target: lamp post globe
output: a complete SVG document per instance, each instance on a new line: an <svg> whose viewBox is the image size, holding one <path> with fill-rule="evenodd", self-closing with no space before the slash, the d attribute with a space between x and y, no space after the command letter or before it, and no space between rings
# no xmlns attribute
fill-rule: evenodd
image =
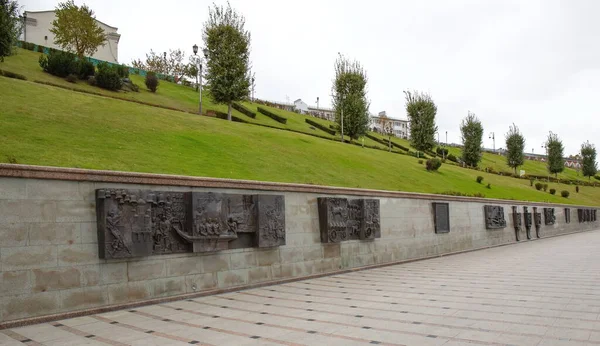
<svg viewBox="0 0 600 346"><path fill-rule="evenodd" d="M195 43L193 46L193 51L194 55L196 55L198 51L198 47Z"/></svg>

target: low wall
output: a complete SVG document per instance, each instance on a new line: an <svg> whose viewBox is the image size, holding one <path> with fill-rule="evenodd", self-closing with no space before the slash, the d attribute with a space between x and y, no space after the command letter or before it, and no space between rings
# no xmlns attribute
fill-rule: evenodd
<svg viewBox="0 0 600 346"><path fill-rule="evenodd" d="M0 328L22 322L17 320L143 302L158 298L180 297L184 295L249 286L375 265L386 264L512 243L516 243L511 206L555 207L556 225L541 227L541 236L546 237L598 228L598 222L578 223L577 207L421 194L228 180L12 165L0 165ZM285 197L286 245L269 249L252 248L228 250L207 254L170 254L131 259L99 260L95 191L103 188L148 189L170 191L207 191L228 193L279 194ZM346 197L366 196L380 200L381 238L370 241L351 240L332 244L321 244L317 197ZM450 233L435 234L432 202L448 202L450 211ZM486 230L484 205L503 205L507 228ZM564 207L571 208L571 223L565 223ZM523 230L520 238L527 240ZM535 238L535 225L531 231Z"/></svg>

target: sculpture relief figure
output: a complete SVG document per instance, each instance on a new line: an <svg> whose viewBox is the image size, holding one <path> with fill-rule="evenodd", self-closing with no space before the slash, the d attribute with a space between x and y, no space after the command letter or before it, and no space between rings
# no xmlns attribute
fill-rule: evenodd
<svg viewBox="0 0 600 346"><path fill-rule="evenodd" d="M110 211L106 218L106 228L110 231L114 238L111 244L112 251L109 251L112 257L116 253L121 252L124 248L131 256L131 249L127 245L124 240L123 236L118 228L118 224L120 223L121 218L118 212Z"/></svg>

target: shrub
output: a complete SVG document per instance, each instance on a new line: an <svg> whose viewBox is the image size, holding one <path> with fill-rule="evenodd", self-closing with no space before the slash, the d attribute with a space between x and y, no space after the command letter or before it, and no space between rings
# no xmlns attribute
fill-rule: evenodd
<svg viewBox="0 0 600 346"><path fill-rule="evenodd" d="M121 78L118 73L116 68L105 63L100 63L98 66L98 70L96 74L96 82L97 86L105 89L114 91L119 90L122 86L122 82Z"/></svg>
<svg viewBox="0 0 600 346"><path fill-rule="evenodd" d="M546 192L548 188L548 184L544 183L546 184L543 184L543 188L544 192Z"/></svg>
<svg viewBox="0 0 600 346"><path fill-rule="evenodd" d="M0 70L0 76L17 79L23 80L27 80L27 78L23 75L19 74L4 70Z"/></svg>
<svg viewBox="0 0 600 346"><path fill-rule="evenodd" d="M562 191L561 192L561 196L564 198L568 198L570 194L569 191L564 190Z"/></svg>
<svg viewBox="0 0 600 346"><path fill-rule="evenodd" d="M66 81L70 82L71 83L76 83L78 79L77 75L73 74L71 74L66 77Z"/></svg>
<svg viewBox="0 0 600 346"><path fill-rule="evenodd" d="M488 183L487 186L488 189L491 189L491 183Z"/></svg>
<svg viewBox="0 0 600 346"><path fill-rule="evenodd" d="M89 76L91 76L95 75L95 68L93 64L89 61L85 59L80 59L82 60L77 61L77 75L79 79L83 80L87 80Z"/></svg>
<svg viewBox="0 0 600 346"><path fill-rule="evenodd" d="M450 153L447 157L447 159L453 162L458 163L458 161L455 155L451 154Z"/></svg>
<svg viewBox="0 0 600 346"><path fill-rule="evenodd" d="M442 163L440 159L436 158L431 158L433 159L428 159L426 163L426 169L429 171L436 171L441 167Z"/></svg>
<svg viewBox="0 0 600 346"><path fill-rule="evenodd" d="M555 195L556 191L556 189L552 188L549 190L550 194Z"/></svg>
<svg viewBox="0 0 600 346"><path fill-rule="evenodd" d="M477 176L476 181L481 184L484 179L484 177L482 176Z"/></svg>
<svg viewBox="0 0 600 346"><path fill-rule="evenodd" d="M95 76L89 76L87 80L88 84L92 86L96 86L97 84Z"/></svg>
<svg viewBox="0 0 600 346"><path fill-rule="evenodd" d="M124 65L113 65L113 67L121 79L122 78L128 78L129 76L129 67L128 67Z"/></svg>
<svg viewBox="0 0 600 346"><path fill-rule="evenodd" d="M577 184L576 189L576 193L579 193L579 187Z"/></svg>
<svg viewBox="0 0 600 346"><path fill-rule="evenodd" d="M257 107L258 112L267 116L280 123L285 124L287 123L287 119L278 115L274 113L269 110L265 109L261 107Z"/></svg>
<svg viewBox="0 0 600 346"><path fill-rule="evenodd" d="M533 186L535 179L536 178L531 177L529 178L530 182L530 186Z"/></svg>
<svg viewBox="0 0 600 346"><path fill-rule="evenodd" d="M336 134L336 131L328 128L328 127L322 125L310 119L306 118L305 121L307 123L329 134L333 136Z"/></svg>
<svg viewBox="0 0 600 346"><path fill-rule="evenodd" d="M145 79L145 84L148 89L152 92L155 93L158 87L159 83L159 81L155 73L152 72L148 72Z"/></svg>
<svg viewBox="0 0 600 346"><path fill-rule="evenodd" d="M208 110L207 113L214 113L216 117L217 118L227 120L228 116L228 114L227 113L214 110ZM248 123L248 121L232 115L232 120L233 122Z"/></svg>
<svg viewBox="0 0 600 346"><path fill-rule="evenodd" d="M46 72L59 77L64 78L71 74L77 74L77 63L75 55L71 53L59 51L53 50L55 51L51 51L49 55L42 55L39 60L40 67Z"/></svg>
<svg viewBox="0 0 600 346"><path fill-rule="evenodd" d="M538 183L535 184L536 191L537 190L539 191L542 190L543 186L543 184L538 182Z"/></svg>
<svg viewBox="0 0 600 346"><path fill-rule="evenodd" d="M596 175L593 177L597 180L600 180L600 175Z"/></svg>
<svg viewBox="0 0 600 346"><path fill-rule="evenodd" d="M440 156L448 156L449 152L448 149L439 147L436 148L436 153Z"/></svg>
<svg viewBox="0 0 600 346"><path fill-rule="evenodd" d="M423 160L418 160L418 162L421 166L424 162Z"/></svg>
<svg viewBox="0 0 600 346"><path fill-rule="evenodd" d="M251 118L255 118L256 117L256 113L250 110L242 105L238 103L233 103L232 106L232 108L247 116Z"/></svg>

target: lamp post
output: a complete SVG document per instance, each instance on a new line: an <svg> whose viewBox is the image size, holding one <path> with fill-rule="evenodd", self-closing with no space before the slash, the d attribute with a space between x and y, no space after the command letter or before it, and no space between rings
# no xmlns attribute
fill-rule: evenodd
<svg viewBox="0 0 600 346"><path fill-rule="evenodd" d="M548 148L547 143L543 143L541 147L541 148L545 149L546 155L546 163L548 167L547 168L548 172L548 176L547 180L549 183L549 174L550 176L549 165Z"/></svg>
<svg viewBox="0 0 600 346"><path fill-rule="evenodd" d="M493 149L494 153L496 153L495 144L495 134L493 131L491 134L490 132L489 138L492 139L493 139Z"/></svg>
<svg viewBox="0 0 600 346"><path fill-rule="evenodd" d="M251 82L252 80L252 102L254 102L254 98L255 82L255 78L253 75Z"/></svg>
<svg viewBox="0 0 600 346"><path fill-rule="evenodd" d="M341 103L340 101L341 107L341 141L343 144L344 140L344 115L343 110L344 112L343 103L343 93L341 96ZM340 52L338 52L338 54L340 61L342 60L342 56Z"/></svg>
<svg viewBox="0 0 600 346"><path fill-rule="evenodd" d="M27 14L25 11L23 14L23 28L24 32L23 37L23 41L26 42L26 37L27 21Z"/></svg>
<svg viewBox="0 0 600 346"><path fill-rule="evenodd" d="M199 101L199 113L201 116L202 112L202 64L201 57L197 57L198 65L198 73ZM198 51L198 47L195 43L193 46L193 50L194 56L197 56Z"/></svg>

